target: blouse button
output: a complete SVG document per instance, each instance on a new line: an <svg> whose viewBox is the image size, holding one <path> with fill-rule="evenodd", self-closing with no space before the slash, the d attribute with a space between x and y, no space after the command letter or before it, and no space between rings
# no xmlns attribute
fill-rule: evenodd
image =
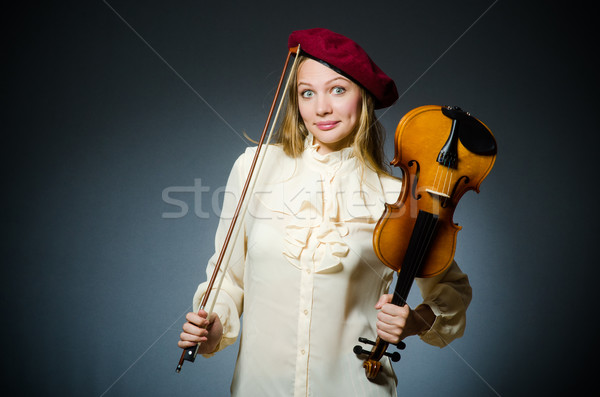
<svg viewBox="0 0 600 397"><path fill-rule="evenodd" d="M306 308L304 311L305 316L306 314L307 316L309 312Z"/></svg>

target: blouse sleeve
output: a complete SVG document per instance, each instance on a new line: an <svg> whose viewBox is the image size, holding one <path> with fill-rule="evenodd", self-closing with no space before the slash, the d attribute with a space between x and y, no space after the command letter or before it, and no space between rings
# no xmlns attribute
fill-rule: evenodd
<svg viewBox="0 0 600 397"><path fill-rule="evenodd" d="M246 245L246 235L243 220L241 214L236 225L242 228L238 232L234 231L227 249L232 251L228 266L213 311L218 315L223 327L223 337L214 352L203 356L210 357L216 352L234 343L240 333L240 317L242 313L244 290L244 273ZM245 179L244 166L244 156L242 155L236 161L229 176L225 191L223 205L215 238L215 253L210 259L206 268L207 280L211 277L227 233L240 196ZM208 286L208 281L199 285L193 299L193 310L197 312ZM212 303L226 264L227 254L221 266L205 309L209 309Z"/></svg>
<svg viewBox="0 0 600 397"><path fill-rule="evenodd" d="M429 305L436 316L436 319L430 330L420 335L421 339L429 344L440 347L444 347L453 340L463 335L466 323L466 310L471 300L472 292L467 275L463 273L454 261L446 271L439 275L431 278L417 278L416 282L420 289L424 304Z"/></svg>

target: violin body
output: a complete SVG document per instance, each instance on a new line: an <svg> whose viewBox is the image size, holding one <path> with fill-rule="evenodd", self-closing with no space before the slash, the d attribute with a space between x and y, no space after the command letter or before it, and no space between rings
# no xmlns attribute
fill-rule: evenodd
<svg viewBox="0 0 600 397"><path fill-rule="evenodd" d="M403 188L395 204L386 203L384 212L374 230L373 244L375 252L384 264L398 273L392 304L404 306L415 277L432 278L447 269L452 262L455 254L457 235L461 227L454 223L453 215L460 198L469 190L479 191L479 187L494 165L497 149L496 142L490 130L483 123L457 107L423 106L408 112L398 124L395 137L395 157L391 164L400 167L403 173ZM397 362L400 358L400 353L387 353L388 343L378 337L375 342L360 337L359 342L374 345L370 353L358 345L353 348L357 355L368 354L363 364L367 378L371 380L375 379L381 367L380 359L385 355ZM396 346L402 349L406 346L401 340Z"/></svg>
<svg viewBox="0 0 600 397"><path fill-rule="evenodd" d="M429 106L416 108L405 115L397 126L395 137L395 156L391 164L402 168L404 185L397 202L393 204L386 203L384 212L375 229L373 246L378 257L389 267L396 271L400 271L419 209L437 215L439 219L435 236L416 276L426 278L440 274L451 264L454 257L458 232L462 229L453 220L454 211L461 197L469 190L479 191L479 187L494 165L496 155L486 155L476 154L468 150L461 142L460 136L455 136L457 162L451 168L436 161L440 151L450 136L455 120L443 114L441 106ZM480 124L489 132L489 136L493 138L488 128Z"/></svg>

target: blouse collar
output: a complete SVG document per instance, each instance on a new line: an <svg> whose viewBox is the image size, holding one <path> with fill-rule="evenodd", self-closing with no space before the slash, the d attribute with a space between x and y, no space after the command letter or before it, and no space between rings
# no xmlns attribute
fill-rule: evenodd
<svg viewBox="0 0 600 397"><path fill-rule="evenodd" d="M316 166L321 169L325 168L329 170L339 170L349 159L354 158L353 147L347 147L340 150L324 154L317 153L320 147L319 143L315 142L314 136L309 132L305 140L305 144L304 157L309 163Z"/></svg>

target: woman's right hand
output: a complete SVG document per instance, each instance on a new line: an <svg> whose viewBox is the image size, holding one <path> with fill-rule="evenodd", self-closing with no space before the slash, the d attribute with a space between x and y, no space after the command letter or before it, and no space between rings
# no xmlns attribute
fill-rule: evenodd
<svg viewBox="0 0 600 397"><path fill-rule="evenodd" d="M186 315L187 322L183 325L183 331L180 335L179 347L185 349L194 346L200 342L198 353L203 354L213 353L216 349L223 335L223 328L219 318L215 313L211 313L210 319L207 319L207 312L200 309L198 313L191 312Z"/></svg>

